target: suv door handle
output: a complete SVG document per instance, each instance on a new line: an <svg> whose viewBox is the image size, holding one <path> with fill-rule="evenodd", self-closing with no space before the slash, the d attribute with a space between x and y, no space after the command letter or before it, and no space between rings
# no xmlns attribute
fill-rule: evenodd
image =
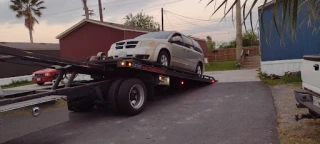
<svg viewBox="0 0 320 144"><path fill-rule="evenodd" d="M313 66L316 71L319 71L319 66L320 65L316 64Z"/></svg>

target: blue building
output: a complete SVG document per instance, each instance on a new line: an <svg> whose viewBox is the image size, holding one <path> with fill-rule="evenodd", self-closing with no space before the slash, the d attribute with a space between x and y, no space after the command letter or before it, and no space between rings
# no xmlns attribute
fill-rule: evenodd
<svg viewBox="0 0 320 144"><path fill-rule="evenodd" d="M275 1L270 1L272 2L267 3L262 13L263 25L265 30L263 31L262 23L260 23L260 39L261 61L261 71L269 74L273 74L282 75L288 71L293 72L300 71L301 62L304 55L315 54L320 54L320 31L318 32L314 31L313 21L310 26L308 23L308 18L309 6L308 4L304 5L304 6L298 14L297 21L297 26L295 38L291 36L291 27L289 22L286 22L284 28L281 27L282 23L282 7L278 8L276 15L277 24L280 32L282 31L282 43L281 43L279 34L278 34L272 17ZM319 20L316 25L319 29L320 25ZM259 12L261 12L262 7L259 7Z"/></svg>

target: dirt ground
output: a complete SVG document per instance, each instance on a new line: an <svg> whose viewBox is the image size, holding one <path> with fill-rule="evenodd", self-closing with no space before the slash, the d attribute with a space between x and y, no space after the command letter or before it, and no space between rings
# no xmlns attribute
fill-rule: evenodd
<svg viewBox="0 0 320 144"><path fill-rule="evenodd" d="M292 85L282 85L278 86L270 86L270 89L274 98L277 113L278 125L279 123L278 131L280 136L280 140L282 144L320 144L320 120L307 119L301 120L297 122L294 118L295 114L309 113L307 109L298 109L296 106L296 102L293 91L296 87Z"/></svg>

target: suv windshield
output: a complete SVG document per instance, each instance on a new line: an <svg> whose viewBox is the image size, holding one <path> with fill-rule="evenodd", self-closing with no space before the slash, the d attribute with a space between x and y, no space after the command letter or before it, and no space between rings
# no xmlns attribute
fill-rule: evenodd
<svg viewBox="0 0 320 144"><path fill-rule="evenodd" d="M136 39L167 39L172 33L173 32L168 32L162 31L164 32L153 32L142 35L135 38Z"/></svg>

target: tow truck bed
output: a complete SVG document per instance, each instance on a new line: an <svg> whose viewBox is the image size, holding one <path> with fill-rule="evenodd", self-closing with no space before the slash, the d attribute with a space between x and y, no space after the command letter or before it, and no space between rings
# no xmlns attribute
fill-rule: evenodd
<svg viewBox="0 0 320 144"><path fill-rule="evenodd" d="M93 108L94 105L106 104L111 108L116 109L125 114L132 115L138 114L142 111L147 99L154 99L154 91L155 87L160 88L164 86L176 89L186 84L211 84L217 82L213 77L202 75L200 76L194 73L180 69L162 66L158 64L149 62L140 59L132 58L104 59L82 62L77 62L61 58L49 56L2 46L0 46L0 61L13 63L49 66L58 70L59 74L51 90L45 90L40 92L28 93L20 97L13 97L7 96L7 98L0 100L0 112L37 104L49 100L43 98L53 95L57 97L67 96L68 109L72 111L87 111ZM78 74L85 74L90 75L94 80L77 82L73 80ZM70 74L67 83L62 87L58 85L66 74Z"/></svg>

